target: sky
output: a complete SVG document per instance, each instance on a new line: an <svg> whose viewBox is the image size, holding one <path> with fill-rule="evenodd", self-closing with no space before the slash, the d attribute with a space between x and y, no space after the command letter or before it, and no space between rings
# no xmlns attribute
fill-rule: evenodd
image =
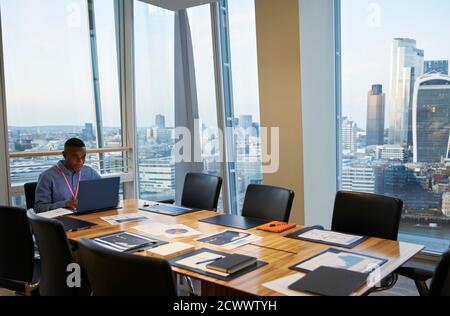
<svg viewBox="0 0 450 316"><path fill-rule="evenodd" d="M12 126L76 125L95 121L87 7L86 0L0 0L4 41L8 123ZM153 126L156 114L165 114L167 125L174 126L174 14L136 0L135 9L136 96L138 127ZM230 0L230 20L233 66L234 99L236 115L251 114L257 118L259 114L258 82L254 4L253 0ZM120 125L120 112L113 0L95 0L100 86L104 126L115 127ZM209 126L217 126L210 14L209 5L189 10L194 48L200 117Z"/></svg>
<svg viewBox="0 0 450 316"><path fill-rule="evenodd" d="M366 128L367 94L373 84L382 84L384 92L388 92L392 39L399 37L411 38L417 40L417 47L425 50L425 60L443 59L450 60L450 42L449 38L450 22L449 16L450 10L450 0L377 0L342 0L342 54L343 114L355 121L359 127ZM386 112L386 118L388 121L389 107L387 103Z"/></svg>

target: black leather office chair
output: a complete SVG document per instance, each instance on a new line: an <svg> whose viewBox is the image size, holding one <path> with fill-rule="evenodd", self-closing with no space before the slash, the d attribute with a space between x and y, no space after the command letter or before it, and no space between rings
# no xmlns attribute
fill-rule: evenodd
<svg viewBox="0 0 450 316"><path fill-rule="evenodd" d="M335 202L332 223L332 230L338 232L374 237L391 240L397 240L403 204L401 200L389 197L365 193L345 192L337 192Z"/></svg>
<svg viewBox="0 0 450 316"><path fill-rule="evenodd" d="M82 239L79 246L82 260L85 265L92 288L94 296L176 296L176 288L171 267L167 261L160 259L147 257L112 251L95 243L94 241L86 239Z"/></svg>
<svg viewBox="0 0 450 316"><path fill-rule="evenodd" d="M25 195L26 201L26 205L28 210L30 209L34 209L35 205L35 195L38 182L34 182L32 183L26 183L24 186Z"/></svg>
<svg viewBox="0 0 450 316"><path fill-rule="evenodd" d="M70 288L67 283L67 278L71 272L67 272L68 265L75 262L67 237L62 224L56 220L43 218L33 213L30 209L27 214L30 223L39 249L41 260L41 274L39 290L41 296L73 296L86 294L86 289L83 285L81 288ZM84 278L81 283L84 285Z"/></svg>
<svg viewBox="0 0 450 316"><path fill-rule="evenodd" d="M431 282L429 293L430 296L450 296L450 250L444 254L438 264Z"/></svg>
<svg viewBox="0 0 450 316"><path fill-rule="evenodd" d="M187 173L184 184L181 204L182 206L194 208L202 210L216 211L222 185L222 178L208 174L196 173Z"/></svg>
<svg viewBox="0 0 450 316"><path fill-rule="evenodd" d="M34 251L34 246L31 233L26 214L26 210L20 208L4 207L0 207L0 286L10 290L29 295L35 294L40 275L39 266L39 260L35 260Z"/></svg>
<svg viewBox="0 0 450 316"><path fill-rule="evenodd" d="M181 204L182 206L196 209L205 210L216 211L223 181L221 177L200 173L188 173L185 178L183 189ZM171 199L158 202L162 203L171 204L175 203L175 200Z"/></svg>
<svg viewBox="0 0 450 316"><path fill-rule="evenodd" d="M242 216L257 218L274 221L288 222L290 217L291 210L295 194L293 191L287 189L263 185L249 185L247 189L242 212Z"/></svg>

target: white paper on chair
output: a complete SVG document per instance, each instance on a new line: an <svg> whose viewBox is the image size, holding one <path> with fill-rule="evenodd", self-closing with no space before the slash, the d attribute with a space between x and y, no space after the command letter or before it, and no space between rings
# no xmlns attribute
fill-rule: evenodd
<svg viewBox="0 0 450 316"><path fill-rule="evenodd" d="M132 227L132 228L150 235L159 236L164 236L171 239L179 238L183 238L198 235L202 233L185 225L179 224L170 225L159 223L148 223L144 224Z"/></svg>
<svg viewBox="0 0 450 316"><path fill-rule="evenodd" d="M288 287L299 280L304 276L304 274L298 273L291 275L274 280L273 281L262 284L265 287L271 290L282 294L288 296L306 296L310 294L294 291L289 289Z"/></svg>
<svg viewBox="0 0 450 316"><path fill-rule="evenodd" d="M45 218L51 219L67 215L74 214L72 213L74 212L67 209L62 208L38 214L36 215L38 215Z"/></svg>

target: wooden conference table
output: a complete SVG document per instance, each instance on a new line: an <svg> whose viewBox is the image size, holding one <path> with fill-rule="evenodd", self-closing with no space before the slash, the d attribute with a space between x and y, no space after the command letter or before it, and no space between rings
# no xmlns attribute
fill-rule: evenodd
<svg viewBox="0 0 450 316"><path fill-rule="evenodd" d="M259 241L238 248L229 252L253 256L260 260L268 263L268 265L228 282L220 280L183 269L173 267L173 271L180 275L187 276L200 281L202 285L202 295L227 296L281 296L282 294L272 291L261 284L297 273L289 269L289 267L333 247L325 245L297 240L282 237L303 228L299 226L281 234L276 234L253 229L246 231L262 237ZM371 238L350 251L383 258L389 261L381 267L381 278L386 277L422 250L423 246L395 241ZM75 218L94 223L98 225L88 229L68 233L68 237L71 242L76 243L82 238L92 238L107 234L123 231L128 231L144 235L146 235L130 228L140 224L135 222L122 225L112 225L100 219L100 217L134 213L138 212L138 205L144 205L144 201L130 200L125 200L122 209L80 216ZM202 211L175 217L152 213L148 213L150 221L166 224L183 224L199 231L204 234L218 233L224 231L226 227L199 222L199 220L219 215L219 213ZM227 252L222 249L199 243L194 240L200 236L194 236L175 240L195 245L197 249L205 248ZM370 292L371 288L367 284L354 295L364 295ZM161 240L171 241L160 236L156 237ZM145 252L139 254L145 255Z"/></svg>

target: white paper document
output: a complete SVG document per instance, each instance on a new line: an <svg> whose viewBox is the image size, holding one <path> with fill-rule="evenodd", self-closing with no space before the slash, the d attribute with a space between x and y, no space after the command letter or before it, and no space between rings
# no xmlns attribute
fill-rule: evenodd
<svg viewBox="0 0 450 316"><path fill-rule="evenodd" d="M304 275L305 274L298 273L291 275L277 279L273 281L262 284L265 287L271 290L287 296L310 296L310 294L291 290L288 287L292 284L300 280Z"/></svg>
<svg viewBox="0 0 450 316"><path fill-rule="evenodd" d="M215 270L208 269L206 266L211 263L217 260L224 258L224 256L209 252L205 251L205 252L182 259L176 262L177 264L192 268L201 270L210 273L218 275L225 277L229 277L229 274L220 272Z"/></svg>
<svg viewBox="0 0 450 316"><path fill-rule="evenodd" d="M241 232L229 230L226 230L221 233L217 233L200 238L195 241L207 244L212 245L228 250L232 250L250 243L255 242L261 239L261 237L248 233Z"/></svg>
<svg viewBox="0 0 450 316"><path fill-rule="evenodd" d="M365 237L359 236L346 234L330 231L314 229L298 235L298 237L312 240L320 242L331 243L346 246L348 246L364 238Z"/></svg>
<svg viewBox="0 0 450 316"><path fill-rule="evenodd" d="M58 209L42 213L36 214L38 215L45 218L51 219L67 215L73 214L73 211L71 211L67 209L59 208L61 209Z"/></svg>
<svg viewBox="0 0 450 316"><path fill-rule="evenodd" d="M313 271L322 266L326 266L331 267L344 269L357 272L366 273L371 272L385 263L384 259L371 257L360 254L337 250L338 249L331 249L317 256L303 262L295 266L295 268L308 271Z"/></svg>
<svg viewBox="0 0 450 316"><path fill-rule="evenodd" d="M137 213L133 214L123 214L112 216L101 217L101 219L107 222L112 225L118 225L133 222L145 221L150 219L150 217L148 214L140 213Z"/></svg>
<svg viewBox="0 0 450 316"><path fill-rule="evenodd" d="M173 225L169 225L160 223L148 223L144 224L132 227L132 228L142 232L148 234L156 236L163 236L167 238L173 239L178 238L183 238L198 235L202 233L185 225L177 224Z"/></svg>

